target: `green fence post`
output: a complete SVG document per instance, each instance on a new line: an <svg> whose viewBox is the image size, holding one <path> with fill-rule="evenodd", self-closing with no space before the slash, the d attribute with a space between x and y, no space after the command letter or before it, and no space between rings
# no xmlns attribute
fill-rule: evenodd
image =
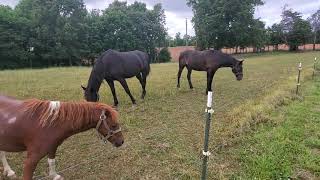
<svg viewBox="0 0 320 180"><path fill-rule="evenodd" d="M212 108L212 92L210 91L208 92L207 107L205 111L206 113L206 120L204 136L204 148L202 154L203 154L203 158L202 171L201 180L205 180L207 177L207 173L208 157L210 156L210 152L208 150L209 137L209 133L211 121L211 117L214 111Z"/></svg>
<svg viewBox="0 0 320 180"><path fill-rule="evenodd" d="M300 81L300 77L302 68L302 64L300 61L298 68L298 75L297 82L296 93L297 95L299 91Z"/></svg>

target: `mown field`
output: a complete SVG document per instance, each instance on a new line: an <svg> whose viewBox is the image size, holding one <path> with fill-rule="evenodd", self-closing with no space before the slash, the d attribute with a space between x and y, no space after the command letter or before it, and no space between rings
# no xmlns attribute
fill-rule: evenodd
<svg viewBox="0 0 320 180"><path fill-rule="evenodd" d="M144 101L139 99L137 107L133 109L130 100L118 82L116 88L120 104L119 111L125 138L125 146L118 149L114 148L110 145L102 145L98 140L94 130L69 138L58 150L57 161L57 170L67 179L198 179L200 175L203 140L204 110L206 103L205 89L206 85L206 72L193 72L192 79L195 89L189 90L186 77L186 72L183 73L180 91L176 87L176 77L178 66L175 62L165 64L152 64L150 75L147 80L147 95ZM314 57L320 56L320 52L310 52L306 53L278 53L248 56L244 63L244 79L237 82L230 69L220 69L216 74L214 81L214 98L215 112L211 129L210 146L211 156L209 162L209 179L217 179L247 177L246 173L251 173L243 167L243 162L235 148L239 148L239 143L245 142L246 135L255 131L260 124L273 121L269 114L275 109L282 105L286 104L296 97L291 93L295 88L298 61L303 63L303 71L302 76L310 75ZM86 85L91 68L83 67L74 67L70 68L55 68L35 70L0 71L0 92L20 99L31 98L37 98L50 100L73 101L83 100L83 94L80 84ZM21 176L24 153L13 153L8 155L9 162L14 170ZM104 84L100 92L100 101L105 103L112 104L112 96L108 86ZM133 78L129 80L129 86L133 94L138 99L142 90L137 79ZM38 166L34 177L40 178L47 175L47 162L45 158ZM302 93L305 88L302 84Z"/></svg>

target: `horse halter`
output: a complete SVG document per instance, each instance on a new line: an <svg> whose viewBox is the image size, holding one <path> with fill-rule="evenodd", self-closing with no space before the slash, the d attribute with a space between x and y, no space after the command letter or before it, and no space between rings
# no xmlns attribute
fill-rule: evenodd
<svg viewBox="0 0 320 180"><path fill-rule="evenodd" d="M105 111L103 110L100 116L100 119L96 126L97 133L99 138L106 144L108 139L113 136L117 133L121 132L121 128L120 127L116 130L111 130L106 121L106 118ZM103 134L99 132L99 127L100 129L101 124L103 124L105 128L106 128L108 132L107 135L103 135Z"/></svg>
<svg viewBox="0 0 320 180"><path fill-rule="evenodd" d="M232 71L236 76L243 75L243 72L237 70L237 69L234 65L232 68Z"/></svg>

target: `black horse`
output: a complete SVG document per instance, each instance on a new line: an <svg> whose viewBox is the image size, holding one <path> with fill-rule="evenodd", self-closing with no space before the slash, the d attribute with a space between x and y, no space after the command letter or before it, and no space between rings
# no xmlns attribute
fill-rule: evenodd
<svg viewBox="0 0 320 180"><path fill-rule="evenodd" d="M105 79L111 89L113 95L114 101L114 106L118 106L118 101L114 85L114 80L118 80L130 97L133 104L136 104L136 102L130 91L125 79L130 77L136 76L141 84L142 88L142 93L141 98L144 99L146 92L145 88L146 86L146 79L150 71L150 64L148 56L146 53L139 51L120 52L113 50L107 50L97 59L91 72L87 87L82 87L84 91L84 95L86 100L95 102L99 100L99 96L98 92L103 79Z"/></svg>
<svg viewBox="0 0 320 180"><path fill-rule="evenodd" d="M219 68L224 67L231 67L233 72L238 80L242 80L243 76L243 67L242 69L243 60L240 61L227 54L222 53L221 51L213 50L198 51L194 50L188 50L181 53L179 57L179 66L177 87L180 88L180 79L183 68L187 66L188 72L187 76L190 88L190 89L194 88L191 82L191 74L192 70L201 71L207 71L207 88L205 92L212 91L212 81L215 73Z"/></svg>

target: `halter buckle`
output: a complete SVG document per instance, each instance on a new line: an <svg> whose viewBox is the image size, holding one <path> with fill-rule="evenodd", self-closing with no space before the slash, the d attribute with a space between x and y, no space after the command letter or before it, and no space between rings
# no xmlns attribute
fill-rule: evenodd
<svg viewBox="0 0 320 180"><path fill-rule="evenodd" d="M96 126L97 134L98 134L98 138L99 138L106 144L107 144L107 140L115 134L119 132L121 132L121 128L120 127L116 130L115 131L111 129L110 128L107 123L106 120L106 118L105 111L103 110L100 116L100 119ZM105 136L98 131L100 126L102 125L100 124L103 124L107 130L108 132L106 136Z"/></svg>
<svg viewBox="0 0 320 180"><path fill-rule="evenodd" d="M100 116L100 120L105 120L106 118L105 111L102 111L101 115Z"/></svg>

